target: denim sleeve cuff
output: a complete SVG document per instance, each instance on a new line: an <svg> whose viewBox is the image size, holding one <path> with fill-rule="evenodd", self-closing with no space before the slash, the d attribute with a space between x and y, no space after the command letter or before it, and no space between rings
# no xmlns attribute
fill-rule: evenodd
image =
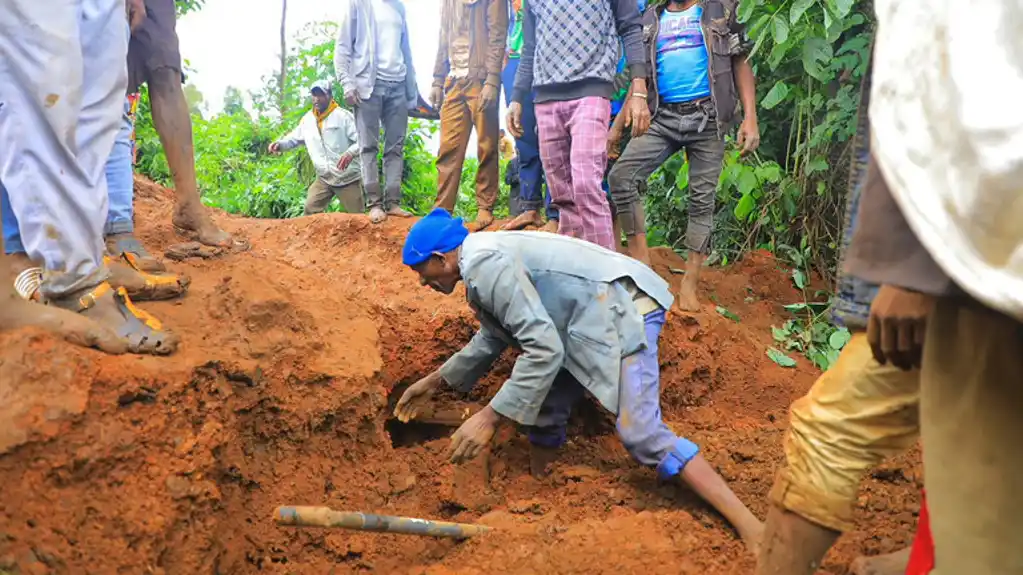
<svg viewBox="0 0 1023 575"><path fill-rule="evenodd" d="M699 454L699 447L694 443L684 438L678 438L673 448L656 467L656 471L661 481L670 479L680 474L688 463Z"/></svg>

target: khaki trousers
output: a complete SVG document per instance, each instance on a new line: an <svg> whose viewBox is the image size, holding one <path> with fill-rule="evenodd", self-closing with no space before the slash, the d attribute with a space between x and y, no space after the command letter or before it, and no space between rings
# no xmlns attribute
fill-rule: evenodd
<svg viewBox="0 0 1023 575"><path fill-rule="evenodd" d="M338 198L344 211L348 213L360 214L364 212L364 205L362 185L360 179L342 186L330 186L320 178L316 178L308 190L304 211L304 215L310 215L324 212L334 197Z"/></svg>
<svg viewBox="0 0 1023 575"><path fill-rule="evenodd" d="M477 209L492 211L499 191L499 111L497 103L485 110L479 110L479 101L483 87L483 81L471 79L448 79L445 96L440 112L441 118L441 142L436 163L438 171L438 194L436 205L453 212L457 202L463 165L472 129L476 129L478 147L477 156L479 162L476 180Z"/></svg>

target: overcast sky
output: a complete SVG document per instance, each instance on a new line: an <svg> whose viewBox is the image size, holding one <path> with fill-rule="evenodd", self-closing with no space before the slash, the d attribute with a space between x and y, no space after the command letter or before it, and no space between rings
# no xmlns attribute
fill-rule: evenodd
<svg viewBox="0 0 1023 575"><path fill-rule="evenodd" d="M275 73L279 68L279 37L281 0L207 0L204 8L180 19L178 29L182 57L187 60L191 71L188 80L202 92L209 111L215 113L222 109L224 92L229 85L239 88L247 98L249 91L259 87L264 76ZM420 92L428 99L439 34L440 0L404 0L410 31L411 45ZM289 39L310 22L337 21L336 0L289 0L287 23ZM475 142L470 142L470 155L475 155Z"/></svg>

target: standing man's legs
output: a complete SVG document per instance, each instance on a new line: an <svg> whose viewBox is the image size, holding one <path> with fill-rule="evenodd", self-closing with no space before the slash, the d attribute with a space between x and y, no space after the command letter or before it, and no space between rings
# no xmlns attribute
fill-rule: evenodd
<svg viewBox="0 0 1023 575"><path fill-rule="evenodd" d="M618 218L628 244L628 252L630 256L649 265L650 261L645 235L645 214L640 184L646 181L654 171L681 148L680 135L677 131L677 117L671 112L662 110L655 115L647 132L636 138L630 139L608 174L607 180L612 198L618 213Z"/></svg>
<svg viewBox="0 0 1023 575"><path fill-rule="evenodd" d="M579 220L571 226L579 230L581 238L611 250L616 250L616 243L613 239L613 227L607 197L602 187L602 183L607 161L607 141L610 113L610 100L598 97L587 97L573 102L569 123L571 146L570 158L575 212L572 216ZM562 226L566 216L562 214Z"/></svg>
<svg viewBox="0 0 1023 575"><path fill-rule="evenodd" d="M384 198L380 181L378 158L381 122L386 88L378 82L369 98L359 102L355 109L356 124L360 146L360 153L361 173L366 192L367 207L369 208L369 216L372 223L380 223L386 219L386 213L384 207Z"/></svg>
<svg viewBox="0 0 1023 575"><path fill-rule="evenodd" d="M105 281L109 273L102 261L103 229L107 213L107 191L104 167L110 155L122 112L126 81L125 61L127 45L124 29L124 4L119 0L68 0L43 4L29 0L11 0L0 4L0 102L5 110L0 116L0 179L7 188L29 258L45 263L41 292L52 304L76 311L115 332L133 352L170 353L177 344L155 319L134 312L127 300L114 293Z"/></svg>
<svg viewBox="0 0 1023 575"><path fill-rule="evenodd" d="M522 103L521 123L524 135L515 141L517 155L520 168L519 213L514 219L503 226L503 230L518 230L530 225L542 226L543 222L539 212L544 200L542 185L543 179L543 167L540 160L536 117L532 93L529 92ZM520 59L514 58L509 60L502 77L505 88L506 104L510 104L512 88ZM548 209L548 217L551 218L552 211L556 216L556 210ZM549 194L546 203L549 207Z"/></svg>
<svg viewBox="0 0 1023 575"><path fill-rule="evenodd" d="M408 123L408 105L404 83L388 84L383 100L382 117L384 132L384 168L385 182L384 209L388 215L399 217L411 217L410 213L401 208L402 190L402 177L404 164L403 155Z"/></svg>
<svg viewBox="0 0 1023 575"><path fill-rule="evenodd" d="M472 102L469 84L472 80L462 79L449 79L440 112L441 120L441 139L436 163L438 174L438 195L435 205L453 213L457 202L461 175L467 147L473 126L473 113L470 107Z"/></svg>
<svg viewBox="0 0 1023 575"><path fill-rule="evenodd" d="M711 125L704 133L682 132L689 165L689 198L688 221L685 244L688 250L686 272L680 285L679 306L684 311L697 311L701 308L698 293L699 275L706 257L710 253L717 186L722 168L724 149L724 140L716 135Z"/></svg>
<svg viewBox="0 0 1023 575"><path fill-rule="evenodd" d="M1023 435L1023 385L1019 385L1023 370L1023 324L971 301L940 299L927 324L921 373L920 413L923 448L924 476L935 554L935 575L995 573L1023 573L1023 531L1019 527L1023 513L1023 492L1020 488L1023 462L1017 446Z"/></svg>
<svg viewBox="0 0 1023 575"><path fill-rule="evenodd" d="M574 237L581 237L581 231L576 214L571 159L572 138L569 128L569 120L573 109L572 102L547 102L534 105L537 121L539 140L539 147L542 163L547 182L550 206L559 212L558 233Z"/></svg>
<svg viewBox="0 0 1023 575"><path fill-rule="evenodd" d="M345 212L351 214L362 214L364 211L364 206L363 191L361 181L356 180L345 185L333 188L334 194L338 199Z"/></svg>
<svg viewBox="0 0 1023 575"><path fill-rule="evenodd" d="M487 228L493 221L493 210L499 191L499 152L500 132L499 105L496 101L489 108L481 109L479 103L483 87L483 82L475 82L472 96L468 101L473 118L473 124L476 131L478 148L477 152L478 166L476 181L476 194L478 210L476 219L477 229Z"/></svg>
<svg viewBox="0 0 1023 575"><path fill-rule="evenodd" d="M817 380L807 394L793 403L790 410L790 425L785 438L786 465L779 471L769 496L770 502L764 541L756 575L811 575L817 571L823 558L840 534L853 528L853 513L860 484L867 472L887 458L901 453L913 446L919 438L919 372L907 372L890 365L881 365L874 360L865 332L856 332L842 350L837 362Z"/></svg>
<svg viewBox="0 0 1023 575"><path fill-rule="evenodd" d="M306 201L304 207L303 216L318 214L324 212L329 205L334 196L334 190L319 177L315 177L314 182L308 188Z"/></svg>
<svg viewBox="0 0 1023 575"><path fill-rule="evenodd" d="M109 209L104 232L107 252L115 257L128 256L141 271L150 272L165 272L166 268L161 261L150 254L134 236L134 184L133 169L134 163L132 134L134 129L131 98L125 98L125 109L111 155L107 161L105 169L108 187Z"/></svg>
<svg viewBox="0 0 1023 575"><path fill-rule="evenodd" d="M196 180L192 131L189 109L182 88L181 60L175 26L174 0L146 0L147 17L131 37L128 64L130 72L129 87L134 92L143 81L148 82L154 126L160 137L174 181L176 200L172 223L179 232L206 245L225 247L234 247L236 243L230 235L220 229L212 222L201 201Z"/></svg>

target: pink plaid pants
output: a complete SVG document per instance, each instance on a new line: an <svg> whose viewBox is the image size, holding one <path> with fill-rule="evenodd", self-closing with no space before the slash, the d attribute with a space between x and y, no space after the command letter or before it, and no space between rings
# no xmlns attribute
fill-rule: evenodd
<svg viewBox="0 0 1023 575"><path fill-rule="evenodd" d="M615 250L611 213L605 193L601 185L607 162L607 142L610 114L610 101L600 97L587 97L576 100L539 103L535 105L539 139L540 154L552 203L560 212L559 233L586 240L611 250Z"/></svg>

